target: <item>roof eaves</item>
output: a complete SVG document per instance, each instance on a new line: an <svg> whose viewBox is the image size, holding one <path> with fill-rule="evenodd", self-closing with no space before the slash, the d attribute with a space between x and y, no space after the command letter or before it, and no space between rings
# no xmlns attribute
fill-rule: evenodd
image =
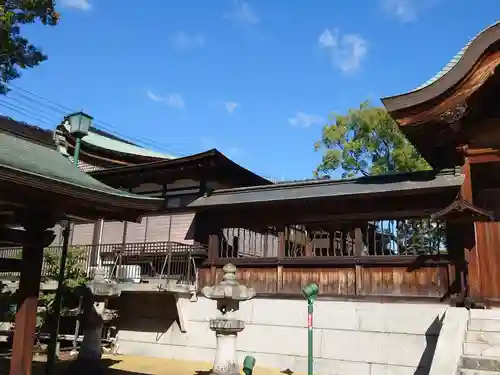
<svg viewBox="0 0 500 375"><path fill-rule="evenodd" d="M161 160L146 163L136 164L138 165L121 166L98 171L91 172L90 175L95 176L100 176L118 174L123 173L134 172L140 170L142 171L156 169L169 166L176 165L201 159L211 156L213 156L219 151L212 149L201 153L178 158L173 159Z"/></svg>
<svg viewBox="0 0 500 375"><path fill-rule="evenodd" d="M221 194L244 191L277 190L300 187L304 187L320 185L342 185L362 182L366 183L371 182L389 183L397 179L403 180L406 178L425 178L443 176L452 176L457 175L456 169L444 169L439 171L430 170L413 172L408 172L371 176L355 177L338 180L326 179L310 179L288 182L266 185L251 186L245 187L225 189L216 190L213 194Z"/></svg>
<svg viewBox="0 0 500 375"><path fill-rule="evenodd" d="M188 206L194 208L222 205L247 204L321 198L332 198L364 195L369 194L384 194L398 192L419 191L423 189L442 189L458 187L463 183L464 176L454 169L437 173L433 171L419 172L386 176L363 177L355 179L331 181L320 181L316 182L296 183L285 185L281 184L277 185L230 189L216 191L211 195L201 197Z"/></svg>
<svg viewBox="0 0 500 375"><path fill-rule="evenodd" d="M8 181L17 184L38 188L58 194L73 196L82 198L91 201L105 203L125 208L149 210L155 210L161 208L164 203L164 199L145 196L134 195L127 192L111 188L103 184L106 189L99 189L79 184L69 183L65 181L56 180L52 178L36 174L28 171L21 170L0 164L0 175L3 181Z"/></svg>
<svg viewBox="0 0 500 375"><path fill-rule="evenodd" d="M475 40L483 33L489 29L499 24L500 24L500 21L498 21L493 24L485 28L478 33L453 57L437 74L427 81L409 92L414 92L422 89L432 84L438 80L443 76L453 69L464 55L468 48L472 43Z"/></svg>

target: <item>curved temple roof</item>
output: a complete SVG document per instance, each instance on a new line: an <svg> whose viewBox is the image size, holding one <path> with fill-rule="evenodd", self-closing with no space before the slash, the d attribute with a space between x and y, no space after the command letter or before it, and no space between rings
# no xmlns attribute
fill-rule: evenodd
<svg viewBox="0 0 500 375"><path fill-rule="evenodd" d="M58 193L68 195L78 195L91 201L104 201L111 202L115 205L140 209L159 209L163 203L162 199L140 196L112 188L94 179L86 173L79 170L66 158L57 151L48 148L8 134L0 132L0 175L2 180L26 185L31 184Z"/></svg>
<svg viewBox="0 0 500 375"><path fill-rule="evenodd" d="M149 150L145 148L139 146L124 142L104 136L94 132L90 131L89 134L82 139L82 142L97 147L109 150L132 155L137 155L156 158L163 159L175 159L176 157L172 155L164 154ZM63 124L64 127L69 133L70 129L68 124Z"/></svg>
<svg viewBox="0 0 500 375"><path fill-rule="evenodd" d="M500 20L494 24L483 30L473 38L454 56L450 62L433 77L415 89L403 94L398 95L381 99L389 112L420 104L437 96L443 94L446 90L460 82L473 67L477 61L492 45L500 40Z"/></svg>

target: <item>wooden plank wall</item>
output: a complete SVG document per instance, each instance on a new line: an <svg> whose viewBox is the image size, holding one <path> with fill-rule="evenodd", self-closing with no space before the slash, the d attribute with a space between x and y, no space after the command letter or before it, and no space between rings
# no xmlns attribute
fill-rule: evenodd
<svg viewBox="0 0 500 375"><path fill-rule="evenodd" d="M342 297L368 296L407 297L424 297L442 299L448 294L454 273L453 266L445 264L435 265L425 265L415 269L402 265L375 267L369 267L354 265L311 267L306 265L307 259L303 259L305 267L289 266L277 266L273 267L244 265L238 266L237 278L242 284L254 288L258 294L265 295L300 295L302 287L312 282L318 283L321 296ZM200 288L207 285L213 285L220 282L223 273L221 266L211 268L207 267L199 269L199 276Z"/></svg>

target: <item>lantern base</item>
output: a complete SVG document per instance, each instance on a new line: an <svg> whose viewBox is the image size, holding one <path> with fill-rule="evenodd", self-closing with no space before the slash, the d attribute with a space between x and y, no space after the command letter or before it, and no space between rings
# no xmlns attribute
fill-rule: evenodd
<svg viewBox="0 0 500 375"><path fill-rule="evenodd" d="M237 335L236 333L216 333L216 351L214 363L211 373L211 375L240 375L240 374L236 349Z"/></svg>

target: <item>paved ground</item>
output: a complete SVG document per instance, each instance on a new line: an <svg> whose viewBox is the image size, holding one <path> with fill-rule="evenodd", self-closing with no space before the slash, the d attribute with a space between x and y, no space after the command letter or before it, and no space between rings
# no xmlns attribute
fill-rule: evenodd
<svg viewBox="0 0 500 375"><path fill-rule="evenodd" d="M113 370L124 371L123 375L127 374L170 375L207 375L210 373L211 363L181 361L150 358L126 356L119 356L110 358L119 362L109 367ZM253 373L255 375L278 375L283 374L279 371L281 370L261 368L256 366ZM301 374L293 374L297 375Z"/></svg>
<svg viewBox="0 0 500 375"><path fill-rule="evenodd" d="M102 374L105 375L210 375L211 364L200 362L171 360L145 357L123 356L105 356L102 361L103 369ZM59 362L54 375L65 375L78 373L78 369L73 368L74 361L67 360ZM297 373L281 372L277 369L271 369L261 368L257 366L254 370L253 375L274 375L287 374L302 375ZM33 368L33 375L45 375L45 363L39 361L34 363ZM8 362L6 358L0 360L0 374L7 374Z"/></svg>

